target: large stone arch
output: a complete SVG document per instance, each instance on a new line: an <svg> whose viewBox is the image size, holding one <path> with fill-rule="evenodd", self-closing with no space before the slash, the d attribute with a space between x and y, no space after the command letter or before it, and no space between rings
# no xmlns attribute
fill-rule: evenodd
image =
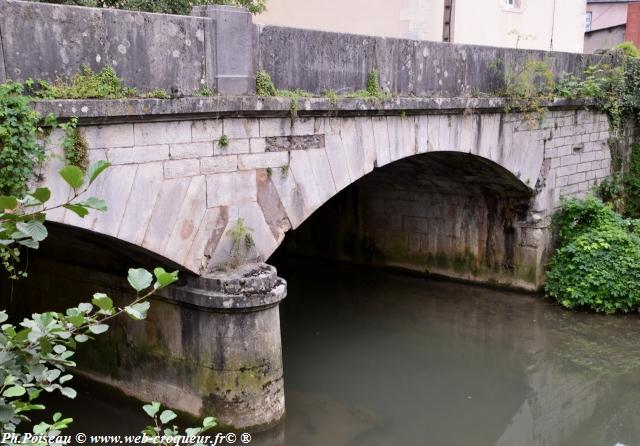
<svg viewBox="0 0 640 446"><path fill-rule="evenodd" d="M530 197L534 195L534 187L540 180L544 148L541 140L532 145L525 137L518 137L512 122L505 122L503 114L481 115L437 115L406 117L397 116L330 119L317 120L316 125L325 137L325 148L290 151L289 167L286 173L271 171L268 177L259 178L260 184L258 199L268 221L279 222L275 246L279 245L287 230L297 228L316 211L341 191L365 177L403 160L423 158L431 154L464 154L480 162L495 173L495 177L485 178L487 182L508 183L516 190ZM273 252L270 248L265 254Z"/></svg>

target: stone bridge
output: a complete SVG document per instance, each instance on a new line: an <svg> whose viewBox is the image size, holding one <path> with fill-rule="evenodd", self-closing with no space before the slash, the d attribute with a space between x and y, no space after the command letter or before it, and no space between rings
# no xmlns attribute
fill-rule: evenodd
<svg viewBox="0 0 640 446"><path fill-rule="evenodd" d="M44 115L52 112L62 120L78 116L90 161L105 159L114 165L88 191L106 200L110 210L81 219L62 208L48 213L51 236L30 262L30 281L21 292L29 298L10 301L24 312L73 305L98 290L109 293L120 306L132 299L122 273L135 264L163 263L182 269L182 283L156 298L146 322L116 320L110 333L79 353L79 371L94 379L107 383L143 400L155 400L196 415L214 414L227 427L258 429L276 424L285 413L278 304L286 295L286 284L265 264L244 266L236 271L219 272L231 255L230 228L241 218L252 231L254 260L266 261L285 240L288 250L536 290L544 281L544 264L551 246L550 217L562 197L582 195L610 174L607 118L579 103L553 102L541 123L528 115L505 111L507 104L491 96L505 85L505 78L531 60L546 60L557 75L563 71L578 74L595 56L465 46L254 25L247 11L229 7L195 7L191 17L61 6L10 0L0 0L0 80L47 79L73 75L83 63L95 69L112 65L125 84L145 91L162 87L172 99L66 100L39 101L34 105ZM278 88L303 89L319 95L327 88L341 93L365 88L368 72L378 69L382 87L395 98L387 100L258 97L254 94L257 69L269 71ZM60 203L71 193L56 175L64 160L56 130L48 143L48 158L39 177ZM218 95L206 98L197 92L205 85ZM469 98L471 91L483 92L482 98Z"/></svg>
<svg viewBox="0 0 640 446"><path fill-rule="evenodd" d="M400 99L384 103L344 99L334 109L327 99L300 99L298 117L289 118L289 102L277 99L248 97L224 102L226 112L218 99L176 100L172 110L161 109L155 101L120 101L107 105L92 101L40 103L41 112L53 110L64 117L85 109L81 132L88 144L90 160L106 159L114 165L88 192L106 199L110 210L81 219L70 211L56 210L48 216L53 221L90 230L143 248L199 275L209 274L228 261L231 250L230 228L241 218L253 231L256 257L265 262L286 236L346 187L358 183L367 199L360 205L371 220L367 222L367 236L377 248L381 262L453 276L536 289L542 282L550 216L562 197L584 193L609 175L608 125L605 116L564 103L554 104L541 126L529 116L504 112L504 105L497 99ZM69 192L55 173L64 158L54 135L50 149L53 156L45 170L44 181L54 185L54 197L66 199ZM147 110L140 121L135 108ZM228 110L234 105L241 111Z"/></svg>
<svg viewBox="0 0 640 446"><path fill-rule="evenodd" d="M88 191L107 200L110 210L81 219L62 209L49 213L50 221L85 230L81 240L102 239L97 248L80 249L70 274L68 258L30 274L44 287L53 275L70 296L88 295L98 287L126 302L119 279L98 273L90 258L112 258L111 264L122 264L122 254L141 248L144 255L179 265L188 280L156 301L145 324L120 322L105 345L92 351L82 369L92 378L113 385L136 397L159 400L193 414L215 413L222 422L240 428L273 425L284 413L278 306L287 289L271 269L241 270L239 274L217 272L231 257L230 229L241 217L252 232L257 260L266 261L288 234L308 221L312 241L292 239L300 252L415 270L466 279L537 290L544 281L544 264L551 247L550 217L562 196L581 196L610 174L607 118L578 104L554 103L541 125L525 115L505 112L499 99L397 99L386 102L355 100L300 99L296 118L290 116L290 100L249 97L227 98L100 101L54 101L38 103L40 112L54 111L62 117L83 113L80 130L87 142L90 161L106 159L114 165ZM70 192L55 173L63 165L58 133L53 133L43 177L57 199L66 198ZM56 252L66 252L82 244L75 234L63 231ZM114 355L110 342L126 343L129 347ZM91 279L78 288L77 274Z"/></svg>

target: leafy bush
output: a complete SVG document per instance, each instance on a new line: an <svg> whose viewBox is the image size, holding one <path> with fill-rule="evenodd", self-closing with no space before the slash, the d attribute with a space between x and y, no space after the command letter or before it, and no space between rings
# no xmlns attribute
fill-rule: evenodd
<svg viewBox="0 0 640 446"><path fill-rule="evenodd" d="M20 197L25 194L27 182L32 176L37 165L43 161L45 156L44 147L38 140L42 133L40 126L40 115L31 108L28 98L24 96L24 85L13 82L9 82L0 85L0 195L14 195Z"/></svg>
<svg viewBox="0 0 640 446"><path fill-rule="evenodd" d="M600 228L592 229L576 237L557 251L550 262L546 288L547 293L567 308L576 309L588 309L608 313L636 311L640 306L640 238L615 225L607 225Z"/></svg>
<svg viewBox="0 0 640 446"><path fill-rule="evenodd" d="M640 238L637 234L638 221L623 218L606 205L594 197L564 200L562 208L554 217L554 222L558 227L558 248L548 264L546 292L566 308L577 309L587 309L608 313L634 311L640 309Z"/></svg>
<svg viewBox="0 0 640 446"><path fill-rule="evenodd" d="M634 42L630 41L625 41L615 46L614 49L622 52L625 56L630 57L640 57L640 50L635 46Z"/></svg>
<svg viewBox="0 0 640 446"><path fill-rule="evenodd" d="M585 69L583 78L565 74L558 83L556 90L556 94L561 97L573 99L578 98L589 98L594 99L598 108L607 114L611 128L611 133L615 136L623 130L629 118L640 118L640 58L636 56L638 50L624 44L604 55L599 63L589 66Z"/></svg>
<svg viewBox="0 0 640 446"><path fill-rule="evenodd" d="M624 219L617 214L600 200L592 196L589 196L583 199L570 199L564 200L561 210L554 215L553 220L554 225L557 229L557 241L559 246L565 246L575 238L590 230L610 226L624 226Z"/></svg>

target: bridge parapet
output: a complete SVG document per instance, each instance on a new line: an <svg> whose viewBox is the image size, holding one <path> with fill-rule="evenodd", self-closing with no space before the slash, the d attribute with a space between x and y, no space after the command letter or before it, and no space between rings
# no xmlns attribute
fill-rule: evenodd
<svg viewBox="0 0 640 446"><path fill-rule="evenodd" d="M195 7L190 17L107 9L89 8L12 0L0 0L0 79L24 80L30 78L52 81L61 76L72 76L83 63L97 70L104 66L113 66L127 86L137 87L142 92L160 88L177 97L192 95L204 85L221 94L248 94L254 91L256 69L269 71L279 89L302 89L317 93L330 89L341 93L365 88L368 72L374 68L379 71L383 88L397 95L436 96L454 97L478 92L493 93L504 87L505 75L516 72L530 60L545 60L557 75L566 71L580 76L585 66L598 60L600 56L476 46L316 31L254 24L251 15L244 9L225 6Z"/></svg>

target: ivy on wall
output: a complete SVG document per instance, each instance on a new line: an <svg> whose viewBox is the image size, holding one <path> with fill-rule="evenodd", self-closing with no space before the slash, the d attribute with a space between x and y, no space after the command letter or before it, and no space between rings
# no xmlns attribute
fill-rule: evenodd
<svg viewBox="0 0 640 446"><path fill-rule="evenodd" d="M45 158L45 150L40 140L45 134L40 126L41 116L31 108L29 99L24 94L24 85L14 82L0 84L0 195L11 195L20 197L25 194L28 181L32 176L36 168ZM48 123L52 123L51 117Z"/></svg>

